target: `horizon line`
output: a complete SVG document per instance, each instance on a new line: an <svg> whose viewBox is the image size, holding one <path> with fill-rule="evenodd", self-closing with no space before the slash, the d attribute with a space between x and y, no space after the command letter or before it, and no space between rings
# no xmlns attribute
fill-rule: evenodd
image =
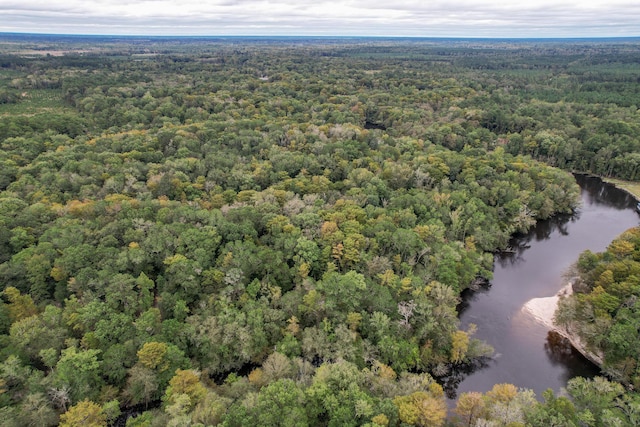
<svg viewBox="0 0 640 427"><path fill-rule="evenodd" d="M114 38L148 38L169 39L174 38L187 39L210 38L258 38L267 39L271 38L332 39L359 39L363 38L376 39L425 39L456 40L564 40L625 40L636 39L640 40L640 35L632 36L564 36L534 37L512 36L439 36L417 35L331 35L323 34L316 35L302 34L238 34L180 35L176 34L170 35L144 34L115 34L83 33L56 33L22 32L10 32L0 31L0 37L11 36L69 37Z"/></svg>

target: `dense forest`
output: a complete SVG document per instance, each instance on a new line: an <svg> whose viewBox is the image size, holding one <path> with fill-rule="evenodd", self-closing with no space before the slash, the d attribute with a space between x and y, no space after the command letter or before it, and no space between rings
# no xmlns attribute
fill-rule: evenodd
<svg viewBox="0 0 640 427"><path fill-rule="evenodd" d="M563 300L556 314L558 324L582 339L589 350L603 360L603 367L608 375L622 382L632 384L634 389L640 386L640 371L638 365L640 358L640 341L639 332L640 315L636 306L636 301L640 295L640 228L634 228L624 233L609 245L605 252L596 254L587 251L582 254L576 265L576 274L573 285L577 293Z"/></svg>
<svg viewBox="0 0 640 427"><path fill-rule="evenodd" d="M170 426L252 425L331 426L551 425L570 426L638 425L640 398L620 384L637 384L637 322L618 327L614 319L634 320L637 287L637 231L612 244L611 254L583 256L578 264L584 292L561 316L565 326L593 331L589 345L605 345L608 378L570 380L566 396L537 396L512 384L498 384L489 393L463 393L450 411L437 375L492 355L491 347L473 338L474 329L459 330L456 309L462 290L479 286L491 279L494 253L507 248L510 237L555 214L574 212L580 196L570 170L640 180L640 41L517 42L349 39L163 39L0 36L0 421L3 426L95 425Z"/></svg>

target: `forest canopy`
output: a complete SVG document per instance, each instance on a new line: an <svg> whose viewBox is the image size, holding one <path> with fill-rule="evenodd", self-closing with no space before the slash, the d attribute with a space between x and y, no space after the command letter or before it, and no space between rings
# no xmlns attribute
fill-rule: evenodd
<svg viewBox="0 0 640 427"><path fill-rule="evenodd" d="M277 425L442 425L447 415L444 392L432 375L492 354L489 347L458 327L456 308L461 291L491 279L494 252L505 249L512 234L525 232L538 220L576 209L580 192L569 170L640 179L637 44L440 42L307 40L150 40L18 39L18 47L7 36L0 38L0 244L0 417L20 425L77 425L82 418L100 426L123 419L121 412L141 413L126 425ZM466 396L458 402L461 417L539 424L550 416L581 420L589 399L571 401L548 394L544 404L512 385L499 385L485 396ZM614 383L584 380L576 386L576 397L613 389L593 419L609 416L623 391Z"/></svg>

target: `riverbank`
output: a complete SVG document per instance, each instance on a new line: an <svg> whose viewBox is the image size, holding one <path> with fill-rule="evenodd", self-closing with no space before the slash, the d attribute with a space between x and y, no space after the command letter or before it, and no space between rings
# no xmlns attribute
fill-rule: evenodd
<svg viewBox="0 0 640 427"><path fill-rule="evenodd" d="M626 192L632 196L636 199L636 201L640 202L640 183L638 182L627 181L611 178L602 178L603 181L609 183Z"/></svg>
<svg viewBox="0 0 640 427"><path fill-rule="evenodd" d="M575 178L581 189L581 205L576 216L557 216L545 221L538 221L528 234L516 236L510 243L516 252L496 254L493 277L490 286L465 294L459 307L461 327L464 331L472 323L478 326L475 337L482 340L494 347L496 356L487 366L470 373L456 373L457 393L489 390L497 383L510 383L533 390L539 395L549 388L557 392L567 385L567 380L576 376L591 378L602 373L595 364L567 348L569 341L547 332L557 330L552 321L559 297L533 304L538 314L538 307L548 307L544 314L537 317L547 319L544 325L522 308L530 300L539 296L553 297L568 281L567 271L585 250L601 252L618 236L627 229L638 225L639 217L635 210L636 203L631 196L593 176L576 174Z"/></svg>
<svg viewBox="0 0 640 427"><path fill-rule="evenodd" d="M566 338L576 350L599 367L603 366L603 360L601 356L589 351L579 337L564 329L556 326L553 321L555 312L561 298L569 296L573 293L572 284L570 283L560 289L556 295L549 297L531 299L523 306L522 311L528 314L538 322Z"/></svg>
<svg viewBox="0 0 640 427"><path fill-rule="evenodd" d="M549 297L531 299L523 306L523 310L532 316L535 320L551 329L557 329L553 321L554 315L561 297L571 295L572 293L572 285L569 283L559 291L556 295Z"/></svg>

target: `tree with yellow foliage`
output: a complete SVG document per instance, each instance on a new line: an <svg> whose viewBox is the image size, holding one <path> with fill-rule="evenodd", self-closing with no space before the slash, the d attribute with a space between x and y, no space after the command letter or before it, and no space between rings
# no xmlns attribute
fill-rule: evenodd
<svg viewBox="0 0 640 427"><path fill-rule="evenodd" d="M466 355L469 345L469 337L467 333L463 331L457 330L452 335L452 346L450 359L452 363L456 364L461 363L465 360Z"/></svg>
<svg viewBox="0 0 640 427"><path fill-rule="evenodd" d="M164 358L167 352L167 344L162 342L146 342L137 353L140 363L144 366L150 369L156 369L161 372L167 369L167 367L164 362Z"/></svg>
<svg viewBox="0 0 640 427"><path fill-rule="evenodd" d="M419 391L407 396L399 396L394 399L394 404L398 407L398 411L400 419L404 423L420 427L439 427L443 425L446 418L447 408L443 396L436 396L437 393L431 393Z"/></svg>
<svg viewBox="0 0 640 427"><path fill-rule="evenodd" d="M107 416L99 405L89 400L83 400L69 409L66 413L62 414L60 418L60 427L107 427Z"/></svg>
<svg viewBox="0 0 640 427"><path fill-rule="evenodd" d="M192 406L195 406L198 402L204 398L207 393L205 386L200 381L200 377L199 373L193 370L187 370L177 369L175 375L169 382L169 386L166 391L165 396L165 400L168 404L172 404L175 399L178 395L184 394L188 395Z"/></svg>
<svg viewBox="0 0 640 427"><path fill-rule="evenodd" d="M485 408L485 402L481 393L477 392L467 392L460 395L456 404L454 411L460 418L460 425L470 427L474 425L476 420Z"/></svg>
<svg viewBox="0 0 640 427"><path fill-rule="evenodd" d="M9 317L12 323L17 321L37 314L37 309L30 295L22 295L19 290L14 287L10 286L6 288L2 293L7 299L9 303L8 306Z"/></svg>

